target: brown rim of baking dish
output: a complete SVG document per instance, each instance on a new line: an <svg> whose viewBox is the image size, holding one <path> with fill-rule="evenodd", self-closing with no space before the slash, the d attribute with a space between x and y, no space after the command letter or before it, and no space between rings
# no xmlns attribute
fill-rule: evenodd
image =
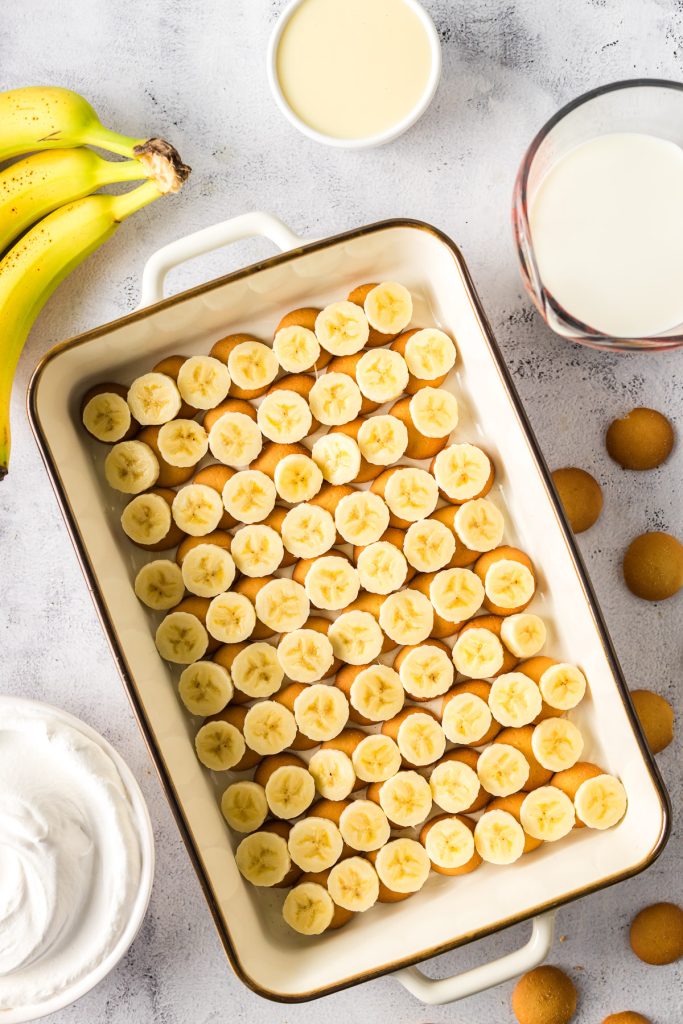
<svg viewBox="0 0 683 1024"><path fill-rule="evenodd" d="M638 874L654 863L666 844L671 830L671 804L662 777L646 742L601 611L542 454L502 356L462 254L453 241L439 229L419 220L397 218L377 222L289 250L192 288L57 344L39 362L28 385L27 406L29 420L63 515L83 573L125 689L208 904L226 956L239 979L259 995L284 1004L306 1002L429 960L478 939L498 932ZM662 808L662 829L653 848L640 863L594 884L580 888L489 926L369 971L360 971L334 984L294 995L274 992L255 982L245 970L223 923L206 873L196 852L193 834L184 817L160 749L155 746L122 646L99 593L97 577L90 564L58 468L50 454L37 409L37 390L44 367L63 351L94 340L110 332L112 328L143 320L152 312L172 308L180 302L271 267L285 264L303 254L319 251L336 244L393 228L406 228L427 232L448 248L465 281L469 301L530 448L577 573L601 643Z"/></svg>

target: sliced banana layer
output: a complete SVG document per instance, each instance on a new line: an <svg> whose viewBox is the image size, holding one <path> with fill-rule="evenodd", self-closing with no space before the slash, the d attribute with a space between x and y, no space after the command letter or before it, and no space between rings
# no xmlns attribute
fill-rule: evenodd
<svg viewBox="0 0 683 1024"><path fill-rule="evenodd" d="M538 724L534 729L531 740L533 753L539 763L548 770L557 772L570 768L580 759L583 750L584 742L581 732L573 722L563 718L547 718ZM579 812L583 821L583 815Z"/></svg>
<svg viewBox="0 0 683 1024"><path fill-rule="evenodd" d="M178 490L172 503L171 510L174 521L181 530L191 536L203 536L216 530L223 515L224 509L220 495L212 488L204 484L188 484Z"/></svg>
<svg viewBox="0 0 683 1024"><path fill-rule="evenodd" d="M345 608L357 598L360 588L360 581L358 572L345 557L334 555L324 555L315 560L306 574L304 585L305 591L312 605L319 609L328 610L339 610Z"/></svg>
<svg viewBox="0 0 683 1024"><path fill-rule="evenodd" d="M183 559L181 575L185 586L190 593L202 597L212 598L224 592L231 586L235 576L235 564L231 555L227 550L214 544L207 543L198 545L190 549Z"/></svg>
<svg viewBox="0 0 683 1024"><path fill-rule="evenodd" d="M292 580L283 578L270 581L260 588L256 596L255 603L257 617L269 628L276 632L289 632L302 627L311 613L309 599L303 587Z"/></svg>
<svg viewBox="0 0 683 1024"><path fill-rule="evenodd" d="M270 832L253 832L242 840L236 850L235 858L238 869L246 880L257 886L268 887L278 885L285 877L292 866L286 840L281 836Z"/></svg>
<svg viewBox="0 0 683 1024"><path fill-rule="evenodd" d="M87 431L100 442L111 444L122 440L130 429L132 420L129 406L124 398L114 392L101 392L92 397L84 406L82 414L82 421Z"/></svg>
<svg viewBox="0 0 683 1024"><path fill-rule="evenodd" d="M286 326L276 332L273 343L273 351L282 369L289 373L295 373L304 372L314 366L320 355L320 345L313 331L302 326Z"/></svg>
<svg viewBox="0 0 683 1024"><path fill-rule="evenodd" d="M294 714L281 704L271 700L262 700L252 706L247 712L244 722L243 732L247 747L264 756L277 754L291 746L296 737L297 727Z"/></svg>
<svg viewBox="0 0 683 1024"><path fill-rule="evenodd" d="M212 426L209 435L209 447L214 457L221 463L236 468L246 467L261 454L263 441L261 432L257 424L247 414L240 412L226 412L221 415Z"/></svg>
<svg viewBox="0 0 683 1024"><path fill-rule="evenodd" d="M429 875L431 866L429 857L423 846L412 838L399 838L388 843L378 852L375 864L378 876L384 885L393 892L402 893L413 893L419 891L424 885Z"/></svg>
<svg viewBox="0 0 683 1024"><path fill-rule="evenodd" d="M336 539L336 528L332 514L319 506L304 502L290 509L282 522L281 533L284 546L290 553L298 558L314 558L323 555L331 549Z"/></svg>
<svg viewBox="0 0 683 1024"><path fill-rule="evenodd" d="M307 502L319 492L323 482L322 472L313 460L309 456L301 454L289 454L277 463L274 474L274 481L277 492L283 500L292 503Z"/></svg>
<svg viewBox="0 0 683 1024"><path fill-rule="evenodd" d="M231 384L229 370L222 362L210 356L195 356L187 359L180 368L177 379L177 387L183 400L195 409L207 410L214 408L226 398Z"/></svg>
<svg viewBox="0 0 683 1024"><path fill-rule="evenodd" d="M204 766L213 771L226 771L237 765L244 755L246 747L243 735L233 724L219 720L206 722L198 731L195 738L195 748L198 759Z"/></svg>
<svg viewBox="0 0 683 1024"><path fill-rule="evenodd" d="M448 437L458 424L459 413L457 400L451 392L441 388L422 387L410 398L409 409L411 418L418 432L425 437L434 438Z"/></svg>
<svg viewBox="0 0 683 1024"><path fill-rule="evenodd" d="M391 719L403 708L405 697L400 677L394 670L384 665L371 665L358 673L350 688L350 704L363 717L373 722L382 722Z"/></svg>
<svg viewBox="0 0 683 1024"><path fill-rule="evenodd" d="M489 500L485 498L467 500L458 509L454 519L454 525L455 531L463 544L471 550L484 552L489 551L500 545L504 531L504 517L498 508Z"/></svg>
<svg viewBox="0 0 683 1024"><path fill-rule="evenodd" d="M139 494L153 486L159 477L159 463L152 449L141 441L129 440L114 445L107 455L104 464L104 472L107 483L116 490L126 494Z"/></svg>
<svg viewBox="0 0 683 1024"><path fill-rule="evenodd" d="M293 930L303 935L310 936L321 934L331 925L335 911L334 902L326 889L318 883L312 882L302 882L293 887L288 893L283 905L283 919Z"/></svg>
<svg viewBox="0 0 683 1024"><path fill-rule="evenodd" d="M244 595L227 592L213 598L207 612L206 621L206 627L211 636L223 643L232 644L241 642L247 639L253 631L256 623L256 616L253 605Z"/></svg>
<svg viewBox="0 0 683 1024"><path fill-rule="evenodd" d="M388 414L369 417L363 421L358 430L357 439L360 453L370 465L390 466L401 458L407 449L409 439L407 429L402 421L395 416Z"/></svg>
<svg viewBox="0 0 683 1024"><path fill-rule="evenodd" d="M339 432L331 432L317 439L313 446L312 453L313 460L321 471L325 481L335 485L343 484L355 480L359 473L361 462L361 454L358 444L354 438Z"/></svg>
<svg viewBox="0 0 683 1024"><path fill-rule="evenodd" d="M546 628L542 619L537 615L529 613L519 613L504 617L501 626L501 639L510 652L518 658L530 658L541 652L546 640Z"/></svg>
<svg viewBox="0 0 683 1024"><path fill-rule="evenodd" d="M474 841L477 852L483 860L493 864L506 865L513 863L521 857L524 850L525 840L523 828L517 820L509 812L501 810L493 810L484 812L476 824L474 832Z"/></svg>
<svg viewBox="0 0 683 1024"><path fill-rule="evenodd" d="M370 326L382 334L389 335L395 335L406 329L411 319L413 308L411 295L406 287L396 282L384 282L377 285L368 292L364 302L364 310Z"/></svg>
<svg viewBox="0 0 683 1024"><path fill-rule="evenodd" d="M476 772L468 765L462 762L454 760L443 760L433 768L429 779L429 783L434 802L445 811L452 813L458 813L468 810L476 799L480 791L480 784Z"/></svg>
<svg viewBox="0 0 683 1024"><path fill-rule="evenodd" d="M444 869L455 869L468 863L472 858L475 852L474 836L470 828L457 818L453 817L444 817L433 824L426 835L425 842L425 849L432 864Z"/></svg>
<svg viewBox="0 0 683 1024"><path fill-rule="evenodd" d="M370 349L362 355L356 367L356 380L362 394L368 399L381 405L398 398L404 391L408 383L409 375L405 360L399 353L385 348Z"/></svg>
<svg viewBox="0 0 683 1024"><path fill-rule="evenodd" d="M417 711L405 716L399 727L397 737L397 744L402 755L406 762L420 767L432 764L441 758L445 750L446 738L441 726L431 715L424 712Z"/></svg>
<svg viewBox="0 0 683 1024"><path fill-rule="evenodd" d="M542 700L539 688L529 677L520 672L514 672L500 674L493 682L489 695L489 706L495 720L505 727L520 727L531 723L540 714L542 707Z"/></svg>
<svg viewBox="0 0 683 1024"><path fill-rule="evenodd" d="M162 425L159 430L157 441L158 447L162 457L168 464L177 467L191 467L196 465L206 454L208 450L208 436L203 426L191 419L176 419Z"/></svg>
<svg viewBox="0 0 683 1024"><path fill-rule="evenodd" d="M360 553L357 560L357 568L360 584L367 592L379 594L388 594L399 589L405 582L408 571L407 562L402 552L393 544L389 542L378 541L365 547Z"/></svg>
<svg viewBox="0 0 683 1024"><path fill-rule="evenodd" d="M456 544L455 538L451 530L443 522L426 518L421 521L413 522L406 532L404 542L403 551L409 563L420 572L431 572L440 570L450 562L455 552Z"/></svg>
<svg viewBox="0 0 683 1024"><path fill-rule="evenodd" d="M485 489L491 474L491 464L487 455L479 448L468 443L450 445L435 456L433 470L436 481L441 491L451 500L458 503L478 497Z"/></svg>
<svg viewBox="0 0 683 1024"><path fill-rule="evenodd" d="M203 657L208 647L208 638L207 631L197 617L187 612L170 612L158 626L155 635L155 643L161 657L170 662L183 665L188 665Z"/></svg>
<svg viewBox="0 0 683 1024"><path fill-rule="evenodd" d="M227 787L221 798L221 811L228 825L234 830L240 833L251 833L260 828L268 815L268 807L264 788L253 781L239 781Z"/></svg>
<svg viewBox="0 0 683 1024"><path fill-rule="evenodd" d="M365 311L350 301L339 301L326 306L318 315L315 322L315 335L322 348L336 356L350 355L360 351L368 340L369 326ZM314 415L319 418L314 410Z"/></svg>
<svg viewBox="0 0 683 1024"><path fill-rule="evenodd" d="M239 691L252 698L268 698L280 689L284 677L284 673L275 648L266 642L255 642L247 646L234 657L231 668L232 680Z"/></svg>
<svg viewBox="0 0 683 1024"><path fill-rule="evenodd" d="M317 792L325 799L334 801L345 800L353 790L356 780L355 772L350 758L343 751L334 749L321 749L313 754L309 762L309 770L314 779Z"/></svg>
<svg viewBox="0 0 683 1024"><path fill-rule="evenodd" d="M535 580L533 574L528 567L515 560L502 559L493 563L487 570L484 585L487 598L497 607L504 610L521 608L530 602L535 592Z"/></svg>
<svg viewBox="0 0 683 1024"><path fill-rule="evenodd" d="M357 745L352 754L352 764L357 777L362 781L370 783L379 782L385 782L397 774L401 765L401 756L395 741L388 737L381 734L372 734L367 736Z"/></svg>
<svg viewBox="0 0 683 1024"><path fill-rule="evenodd" d="M419 591L409 588L396 593L390 594L383 603L380 610L379 621L380 627L389 638L399 645L411 646L425 641L432 631L434 622L434 610L428 598Z"/></svg>
<svg viewBox="0 0 683 1024"><path fill-rule="evenodd" d="M484 600L484 587L476 574L470 570L462 568L453 568L439 571L430 583L430 597L436 613L449 622L457 623L463 622L476 614Z"/></svg>
<svg viewBox="0 0 683 1024"><path fill-rule="evenodd" d="M627 799L625 790L621 782L614 776L607 774L602 774L584 781L577 790L574 801L577 815L585 825L590 828L602 830L612 827L622 819L626 811Z"/></svg>
<svg viewBox="0 0 683 1024"><path fill-rule="evenodd" d="M331 820L322 817L310 816L294 824L289 832L288 847L292 861L305 872L318 872L327 870L339 860L343 847L343 841L339 828Z"/></svg>
<svg viewBox="0 0 683 1024"><path fill-rule="evenodd" d="M298 728L303 735L312 740L321 741L331 740L341 732L347 723L349 714L349 706L346 697L339 689L325 684L315 683L303 690L294 700L294 714Z"/></svg>
<svg viewBox="0 0 683 1024"><path fill-rule="evenodd" d="M428 817L432 806L432 797L429 782L415 771L400 771L381 785L379 792L379 803L390 821L400 827L410 827L419 824Z"/></svg>
<svg viewBox="0 0 683 1024"><path fill-rule="evenodd" d="M369 491L359 491L342 497L335 509L335 522L337 530L346 542L359 546L365 546L379 541L389 524L389 510L381 497Z"/></svg>
<svg viewBox="0 0 683 1024"><path fill-rule="evenodd" d="M386 815L380 806L370 800L356 800L345 807L340 816L339 828L343 841L352 849L362 852L369 852L379 849L387 843L390 837L390 826Z"/></svg>
<svg viewBox="0 0 683 1024"><path fill-rule="evenodd" d="M363 857L354 856L346 859L337 864L331 869L328 879L328 891L334 902L339 906L354 912L363 912L369 909L376 903L379 893L379 880L374 867Z"/></svg>
<svg viewBox="0 0 683 1024"><path fill-rule="evenodd" d="M331 642L325 634L312 629L301 628L286 634L282 637L277 649L277 658L285 674L294 681L308 683L316 682L328 675L334 661L334 656Z"/></svg>
<svg viewBox="0 0 683 1024"><path fill-rule="evenodd" d="M177 605L184 595L185 586L180 568L176 563L166 559L158 559L143 566L137 574L134 585L135 594L146 606L156 611L165 611Z"/></svg>
<svg viewBox="0 0 683 1024"><path fill-rule="evenodd" d="M350 422L358 416L362 403L362 395L354 379L347 374L336 372L327 372L316 380L309 394L309 403L312 414L319 423L329 426L342 425Z"/></svg>
<svg viewBox="0 0 683 1024"><path fill-rule="evenodd" d="M528 780L530 769L528 761L518 749L508 744L500 743L494 743L483 750L479 757L477 764L477 773L481 785L486 791L494 796L504 797L521 790Z"/></svg>
<svg viewBox="0 0 683 1024"><path fill-rule="evenodd" d="M484 737L491 727L492 715L489 707L483 699L475 694L464 692L455 695L445 704L442 717L442 727L448 740L455 743L466 745L471 744L475 745Z"/></svg>
<svg viewBox="0 0 683 1024"><path fill-rule="evenodd" d="M403 656L399 670L401 683L410 697L419 700L428 700L443 695L452 686L454 678L454 667L446 652L438 647L426 643L416 647Z"/></svg>
<svg viewBox="0 0 683 1024"><path fill-rule="evenodd" d="M587 685L585 677L581 671L575 666L567 663L559 663L548 667L541 677L539 687L543 698L551 707L563 711L571 710L579 704L585 695Z"/></svg>
<svg viewBox="0 0 683 1024"><path fill-rule="evenodd" d="M420 380L434 380L445 377L456 362L456 348L450 337L441 330L434 328L427 328L415 332L408 340L405 347L405 359L409 370L412 375Z"/></svg>
<svg viewBox="0 0 683 1024"><path fill-rule="evenodd" d="M222 498L225 509L238 523L251 524L263 521L274 509L276 498L276 490L273 481L263 472L256 470L242 470L231 476L226 482L222 491Z"/></svg>
<svg viewBox="0 0 683 1024"><path fill-rule="evenodd" d="M549 842L556 841L566 836L575 825L575 811L573 803L566 794L556 787L551 785L537 788L525 796L520 809L520 822L525 832L536 839Z"/></svg>
<svg viewBox="0 0 683 1024"><path fill-rule="evenodd" d="M315 786L313 778L306 767L295 765L284 765L276 769L270 776L265 786L265 791L268 805L273 815L281 819L290 820L298 817L306 811L313 801L315 794Z"/></svg>
<svg viewBox="0 0 683 1024"><path fill-rule="evenodd" d="M427 517L435 510L438 499L438 489L435 479L427 471L412 467L403 467L393 472L387 481L384 493L385 502L392 513L400 519L412 523Z"/></svg>
<svg viewBox="0 0 683 1024"><path fill-rule="evenodd" d="M276 355L270 347L258 341L244 341L236 345L229 353L227 367L232 380L242 391L256 391L267 387L277 376L279 365Z"/></svg>
<svg viewBox="0 0 683 1024"><path fill-rule="evenodd" d="M181 395L175 381L170 377L162 373L150 372L139 377L134 380L128 392L127 402L133 417L142 425L157 425L165 423L177 416L181 406Z"/></svg>
<svg viewBox="0 0 683 1024"><path fill-rule="evenodd" d="M257 423L265 437L272 441L280 443L293 443L301 440L309 433L312 423L312 415L307 401L299 394L291 390L279 389L263 397L257 413Z"/></svg>
<svg viewBox="0 0 683 1024"><path fill-rule="evenodd" d="M219 664L209 661L198 661L183 670L180 677L178 689L183 704L191 714L206 717L220 713L233 697L233 686L229 672Z"/></svg>
<svg viewBox="0 0 683 1024"><path fill-rule="evenodd" d="M284 556L284 548L280 534L271 527L261 524L243 526L235 533L231 546L231 553L237 567L243 575L250 577L262 577L270 575L280 566Z"/></svg>
<svg viewBox="0 0 683 1024"><path fill-rule="evenodd" d="M496 635L488 629L474 627L463 630L456 641L453 648L453 662L458 672L470 678L479 679L485 679L490 678L498 673L503 665L504 654L502 644Z"/></svg>

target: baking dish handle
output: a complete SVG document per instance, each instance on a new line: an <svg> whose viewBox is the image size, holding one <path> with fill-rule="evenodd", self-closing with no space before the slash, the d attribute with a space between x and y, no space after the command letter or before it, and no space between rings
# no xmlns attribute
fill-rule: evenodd
<svg viewBox="0 0 683 1024"><path fill-rule="evenodd" d="M300 238L278 218L264 211L253 211L210 226L172 242L155 252L147 261L142 276L140 309L164 299L164 282L169 271L181 263L240 240L255 236L265 237L283 252L304 245L304 240Z"/></svg>
<svg viewBox="0 0 683 1024"><path fill-rule="evenodd" d="M553 940L555 912L551 911L533 918L531 938L523 947L495 961L481 965L458 975L442 979L431 979L414 966L395 972L393 976L416 998L428 1005L439 1005L456 1001L498 985L534 968L544 961L550 950Z"/></svg>

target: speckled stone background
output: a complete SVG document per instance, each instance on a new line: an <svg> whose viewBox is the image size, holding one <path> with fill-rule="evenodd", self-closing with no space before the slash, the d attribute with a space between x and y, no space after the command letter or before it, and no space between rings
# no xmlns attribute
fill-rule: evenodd
<svg viewBox="0 0 683 1024"><path fill-rule="evenodd" d="M682 596L660 605L643 604L626 592L620 577L620 555L631 536L651 527L681 532L681 446L665 466L647 475L626 474L607 459L602 440L608 420L643 402L676 417L683 398L683 354L612 356L576 348L553 337L532 310L517 273L509 225L510 194L517 165L532 135L560 105L594 85L637 75L680 78L683 67L683 4L678 0L426 0L443 42L444 76L432 107L413 130L385 149L356 154L320 147L290 129L270 98L264 69L267 39L282 3L263 0L67 0L4 0L0 30L0 88L52 81L88 95L106 123L132 135L159 134L174 141L195 171L184 193L143 211L59 289L33 332L21 361L14 398L14 449L11 475L0 487L0 691L52 701L79 715L104 733L126 757L142 785L154 820L158 855L157 878L145 926L123 963L95 991L53 1020L75 1024L110 1022L301 1024L440 1021L497 1024L512 1021L509 984L452 1007L426 1009L389 977L303 1007L283 1007L259 999L236 981L224 959L205 904L120 685L23 411L26 385L39 356L54 342L130 311L137 302L141 268L150 252L178 236L255 207L274 211L302 235L320 236L390 216L420 217L441 227L461 245L550 467L573 464L590 469L605 488L605 511L598 525L579 540L630 685L658 689L680 708ZM613 1011L635 1008L659 1024L683 1021L683 966L647 968L629 952L627 926L638 907L661 898L683 901L680 739L658 761L674 801L674 833L664 855L647 874L560 911L553 961L570 970L581 992L577 1024L594 1024ZM268 244L254 241L175 271L170 284L176 290L267 254ZM526 941L524 926L434 961L429 971L443 976L501 954Z"/></svg>

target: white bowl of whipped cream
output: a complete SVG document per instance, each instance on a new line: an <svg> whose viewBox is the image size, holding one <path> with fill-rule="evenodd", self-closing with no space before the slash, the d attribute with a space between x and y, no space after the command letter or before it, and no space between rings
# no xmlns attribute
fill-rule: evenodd
<svg viewBox="0 0 683 1024"><path fill-rule="evenodd" d="M0 696L0 1020L5 1024L21 1024L60 1010L85 994L108 974L129 948L146 914L154 872L154 838L147 807L138 785L127 765L103 737L69 713L42 703Z"/></svg>

